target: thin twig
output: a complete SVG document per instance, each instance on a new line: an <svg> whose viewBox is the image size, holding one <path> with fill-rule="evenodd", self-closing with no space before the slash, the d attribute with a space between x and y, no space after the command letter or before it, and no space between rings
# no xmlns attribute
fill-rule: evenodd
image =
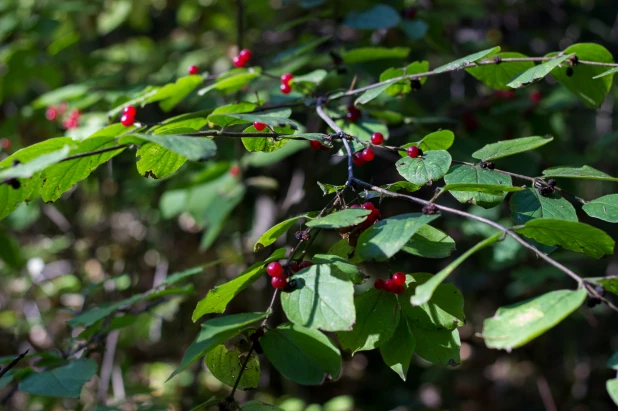
<svg viewBox="0 0 618 411"><path fill-rule="evenodd" d="M29 350L29 348L22 353L17 356L13 361L6 366L0 370L0 378L6 374L10 369L17 365L19 361L20 361L28 354Z"/></svg>
<svg viewBox="0 0 618 411"><path fill-rule="evenodd" d="M330 128L338 134L346 150L347 155L348 159L348 177L346 181L346 187L350 185L354 177L353 174L353 154L350 147L349 143L345 134L340 127L336 124L332 118L325 113L322 107L322 103L323 102L319 101L316 110L317 114L327 123Z"/></svg>

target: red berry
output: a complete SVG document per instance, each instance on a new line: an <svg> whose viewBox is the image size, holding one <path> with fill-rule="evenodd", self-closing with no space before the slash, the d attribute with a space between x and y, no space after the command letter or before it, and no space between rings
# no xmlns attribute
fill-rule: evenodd
<svg viewBox="0 0 618 411"><path fill-rule="evenodd" d="M405 289L403 285L394 285L391 292L392 292L398 295L403 294L405 291Z"/></svg>
<svg viewBox="0 0 618 411"><path fill-rule="evenodd" d="M374 281L374 287L379 290L380 290L384 289L385 285L385 281L384 280L379 278Z"/></svg>
<svg viewBox="0 0 618 411"><path fill-rule="evenodd" d="M63 127L68 130L71 129L76 128L78 125L78 120L79 119L70 117L63 122Z"/></svg>
<svg viewBox="0 0 618 411"><path fill-rule="evenodd" d="M188 72L190 75L194 75L198 74L199 70L197 66L196 65L192 65L188 67Z"/></svg>
<svg viewBox="0 0 618 411"><path fill-rule="evenodd" d="M301 270L305 268L309 267L313 265L313 263L309 261L304 261L299 264L299 267Z"/></svg>
<svg viewBox="0 0 618 411"><path fill-rule="evenodd" d="M136 114L136 109L134 106L130 105L131 106L126 106L123 111L123 113L131 117L134 117Z"/></svg>
<svg viewBox="0 0 618 411"><path fill-rule="evenodd" d="M300 269L299 265L297 262L293 261L289 263L288 267L291 271L295 273L299 271Z"/></svg>
<svg viewBox="0 0 618 411"><path fill-rule="evenodd" d="M4 149L2 150L7 150L11 148L12 142L7 138L3 138L1 139L0 140L0 148Z"/></svg>
<svg viewBox="0 0 618 411"><path fill-rule="evenodd" d="M348 112L353 113L360 114L360 110L355 106L353 105L349 105L347 108Z"/></svg>
<svg viewBox="0 0 618 411"><path fill-rule="evenodd" d="M369 148L367 148L362 151L362 156L364 161L369 162L373 160L375 156L373 149Z"/></svg>
<svg viewBox="0 0 618 411"><path fill-rule="evenodd" d="M239 56L237 56L233 58L233 65L238 68L241 68L245 66L246 62L247 61L243 59Z"/></svg>
<svg viewBox="0 0 618 411"><path fill-rule="evenodd" d="M291 92L292 88L288 83L283 83L280 85L280 89L283 94L288 94Z"/></svg>
<svg viewBox="0 0 618 411"><path fill-rule="evenodd" d="M310 143L311 148L312 148L315 150L321 150L323 146L319 141L315 140L311 140Z"/></svg>
<svg viewBox="0 0 618 411"><path fill-rule="evenodd" d="M361 207L366 210L374 210L375 208L375 206L370 202L366 202L362 204Z"/></svg>
<svg viewBox="0 0 618 411"><path fill-rule="evenodd" d="M271 279L271 283L274 288L279 289L283 288L286 286L287 282L285 277L274 277L272 278Z"/></svg>
<svg viewBox="0 0 618 411"><path fill-rule="evenodd" d="M282 83L284 84L288 84L294 77L291 73L284 73L280 78Z"/></svg>
<svg viewBox="0 0 618 411"><path fill-rule="evenodd" d="M381 218L381 212L377 208L372 210L371 211L371 212L369 216L368 215L368 220L371 220L373 223Z"/></svg>
<svg viewBox="0 0 618 411"><path fill-rule="evenodd" d="M233 177L237 177L240 173L240 167L237 165L235 165L231 167L229 171L229 174L233 176Z"/></svg>
<svg viewBox="0 0 618 411"><path fill-rule="evenodd" d="M404 273L402 272L397 272L392 275L392 280L395 285L404 285L406 280L406 277Z"/></svg>
<svg viewBox="0 0 618 411"><path fill-rule="evenodd" d="M123 114L120 121L123 126L128 127L132 126L135 122L135 121L134 117L127 114Z"/></svg>
<svg viewBox="0 0 618 411"><path fill-rule="evenodd" d="M411 146L407 148L407 153L409 157L413 158L417 158L419 155L419 148L415 146Z"/></svg>
<svg viewBox="0 0 618 411"><path fill-rule="evenodd" d="M258 123L257 121L253 123L254 128L258 131L261 131L265 129L266 128L266 124L259 122Z"/></svg>
<svg viewBox="0 0 618 411"><path fill-rule="evenodd" d="M381 145L384 141L384 137L382 133L378 132L376 132L371 136L371 140L372 144L377 145Z"/></svg>
<svg viewBox="0 0 618 411"><path fill-rule="evenodd" d="M361 152L354 154L352 160L353 158L353 162L356 166L360 166L359 167L364 165L366 161L364 159Z"/></svg>
<svg viewBox="0 0 618 411"><path fill-rule="evenodd" d="M272 262L268 264L267 269L267 273L272 277L281 277L283 273L283 268L281 264L277 262Z"/></svg>
<svg viewBox="0 0 618 411"><path fill-rule="evenodd" d="M69 118L78 119L80 117L81 113L78 109L74 109L76 110L72 110L70 114L69 112Z"/></svg>
<svg viewBox="0 0 618 411"><path fill-rule="evenodd" d="M529 95L529 99L535 104L539 104L540 103L542 99L542 95L540 91L539 90L535 90Z"/></svg>
<svg viewBox="0 0 618 411"><path fill-rule="evenodd" d="M384 290L388 292L394 292L394 287L396 287L397 286L393 283L392 279L387 279L384 284Z"/></svg>
<svg viewBox="0 0 618 411"><path fill-rule="evenodd" d="M252 52L248 49L244 49L240 51L239 56L242 59L246 62L250 61L252 58Z"/></svg>
<svg viewBox="0 0 618 411"><path fill-rule="evenodd" d="M47 120L52 121L56 119L58 114L58 112L56 108L54 107L48 107L45 114L47 119Z"/></svg>

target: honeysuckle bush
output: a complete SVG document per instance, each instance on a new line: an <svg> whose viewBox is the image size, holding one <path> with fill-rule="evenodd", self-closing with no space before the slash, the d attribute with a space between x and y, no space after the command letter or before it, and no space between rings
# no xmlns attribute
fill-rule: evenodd
<svg viewBox="0 0 618 411"><path fill-rule="evenodd" d="M530 134L520 126L514 135L497 135L490 116L548 116L566 102L587 111L600 108L606 99L618 66L604 44L580 43L540 56L527 56L509 47L494 46L452 59L447 52L428 60L405 45L410 41L432 41L427 31L436 25L428 11L400 13L389 5L381 4L361 9L349 5L341 19L341 30L354 30L360 40L385 29L407 37L397 45L342 41L337 34L305 39L276 55L264 54L239 27L239 45L245 43L253 56L241 59L241 46L233 56L220 55L229 68L211 73L199 66L165 84L152 83L140 90L107 91L97 83L67 84L39 96L27 106L54 122L68 108L78 108L88 123L64 123L68 136L43 139L14 151L0 162L0 218L8 218L25 203L68 201L62 195L96 177L97 169L118 163L135 163L135 172L147 179L165 180L166 189L159 198L140 199L159 207L163 219L190 216L193 225L203 228L198 253L228 239L229 228L253 190L268 192L273 179L247 176L252 170L270 167L305 150L316 149L310 168L328 169L317 183L324 194L322 206L277 216L277 223L257 234L249 246L240 228L240 251L250 263L239 274L202 294L190 315L196 336L165 380L172 381L198 362L204 362L214 377L232 389L197 407L247 410L280 409L259 401L237 401L237 391L260 389L260 367L267 362L285 378L302 385L328 384L341 378L348 357L376 349L386 366L406 381L414 354L435 367L457 367L462 363L460 329L466 324L465 295L449 279L472 255L491 249L514 260L524 251L538 260L517 269L530 268L530 277L539 276L541 262L571 282L523 299L487 315L476 337L489 349L511 351L532 343L585 305L615 319L618 277L587 270L588 261L614 255L614 239L602 229L618 221L618 194L611 193L618 178L580 160L546 163L537 174L522 174L516 163L540 160L565 135ZM85 384L104 370L95 348L109 336L135 325L142 315L175 298L194 294L193 281L223 262L215 261L176 271L147 291L77 307L65 321L72 334L60 350L2 357L0 387L11 387L7 400L17 391L43 397L78 398ZM469 77L492 107L484 128L472 112L462 111L463 139L453 125L449 111L416 116L435 104L423 90L454 75ZM266 276L268 303L256 312L230 312L228 305ZM463 241L436 227L443 219L458 225L477 245L457 247ZM88 297L119 281L113 278L93 284L81 293ZM441 260L435 273L415 270L421 259ZM607 380L608 395L618 405L618 378ZM378 164L396 170L397 177L385 182ZM303 6L327 13L325 2L316 1ZM390 203L404 201L403 212L386 212ZM585 262L575 270L570 262L578 253ZM593 185L606 195L590 198L589 184ZM606 365L618 370L616 353ZM314 240L322 236L327 247L315 247ZM553 93L554 99L542 97L540 90ZM307 23L302 18L287 27ZM234 12L244 17L243 6Z"/></svg>

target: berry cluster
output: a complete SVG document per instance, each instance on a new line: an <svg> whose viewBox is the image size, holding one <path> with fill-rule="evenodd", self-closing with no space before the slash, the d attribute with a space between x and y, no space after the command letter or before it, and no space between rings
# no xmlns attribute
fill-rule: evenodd
<svg viewBox="0 0 618 411"><path fill-rule="evenodd" d="M305 261L298 263L293 261L288 264L287 270L278 262L272 262L268 264L266 269L268 274L271 278L271 285L277 289L283 289L283 291L291 291L295 289L297 285L297 281L293 279L288 281L288 276L314 264L309 261Z"/></svg>
<svg viewBox="0 0 618 411"><path fill-rule="evenodd" d="M188 67L188 74L193 75L195 75L199 73L199 69L196 65L192 65Z"/></svg>
<svg viewBox="0 0 618 411"><path fill-rule="evenodd" d="M59 116L65 113L67 109L67 105L66 103L62 103L54 107L53 105L48 107L45 114L46 115L46 119L50 121L55 121L58 117Z"/></svg>
<svg viewBox="0 0 618 411"><path fill-rule="evenodd" d="M549 179L546 186L544 186L538 185L537 187L539 194L546 197L549 196L555 192L555 187L557 183L555 179Z"/></svg>
<svg viewBox="0 0 618 411"><path fill-rule="evenodd" d="M238 68L242 68L243 67L250 61L252 57L252 53L249 49L244 49L240 51L239 55L233 58L233 65Z"/></svg>
<svg viewBox="0 0 618 411"><path fill-rule="evenodd" d="M77 109L75 109L70 111L64 119L62 123L63 127L67 130L75 128L79 126L79 119L82 113ZM47 108L45 113L47 120L51 121L55 121L60 116L64 114L67 110L67 103L62 103L56 106L51 106Z"/></svg>
<svg viewBox="0 0 618 411"><path fill-rule="evenodd" d="M351 122L356 122L361 116L361 111L353 105L351 105L347 107L348 112L346 115L346 119Z"/></svg>
<svg viewBox="0 0 618 411"><path fill-rule="evenodd" d="M283 94L288 94L292 91L292 87L290 83L291 81L294 77L291 73L284 73L280 78L281 82L280 89Z"/></svg>
<svg viewBox="0 0 618 411"><path fill-rule="evenodd" d="M397 272L392 275L390 279L385 280L381 279L376 279L374 283L374 287L379 290L384 290L384 291L393 293L398 295L403 294L405 290L404 286L406 281L406 275L402 272Z"/></svg>
<svg viewBox="0 0 618 411"><path fill-rule="evenodd" d="M135 107L130 105L130 106L125 107L123 111L123 114L120 121L123 126L128 127L134 125L135 121L136 109Z"/></svg>
<svg viewBox="0 0 618 411"><path fill-rule="evenodd" d="M425 205L424 205L422 209L422 213L426 215L433 215L437 213L438 211L438 209L436 205L432 203L430 203Z"/></svg>
<svg viewBox="0 0 618 411"><path fill-rule="evenodd" d="M366 210L370 210L371 212L363 222L357 225L348 227L344 227L339 229L340 234L345 237L347 236L348 243L353 246L356 246L358 238L363 231L370 227L375 223L381 219L381 213L379 209L374 206L371 202L366 202L361 205L355 204L349 207L352 209L362 208Z"/></svg>

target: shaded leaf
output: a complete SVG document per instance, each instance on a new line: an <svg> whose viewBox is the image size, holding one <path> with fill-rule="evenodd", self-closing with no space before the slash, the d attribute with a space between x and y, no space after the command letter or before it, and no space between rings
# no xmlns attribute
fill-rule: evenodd
<svg viewBox="0 0 618 411"><path fill-rule="evenodd" d="M593 168L585 165L581 167L577 167L559 166L550 168L543 171L543 176L549 178L573 178L606 181L618 181L618 179Z"/></svg>
<svg viewBox="0 0 618 411"><path fill-rule="evenodd" d="M455 249L455 242L452 238L442 231L433 227L428 225L423 225L402 248L402 251L425 258L447 258Z"/></svg>
<svg viewBox="0 0 618 411"><path fill-rule="evenodd" d="M367 216L371 213L371 210L366 210L361 208L355 209L349 208L332 213L324 217L314 219L307 222L305 226L311 227L331 229L333 228L348 227L360 224L361 223L366 220Z"/></svg>
<svg viewBox="0 0 618 411"><path fill-rule="evenodd" d="M448 173L444 177L444 181L448 184L442 189L447 189L460 203L473 203L485 208L491 208L496 206L502 202L506 196L509 190L513 190L511 176L504 174L478 166L474 166L461 164L455 164L450 169ZM481 186L504 186L504 190L500 191L481 189ZM463 189L458 192L457 188L461 183ZM477 188L473 188L476 184ZM519 190L518 187L515 191Z"/></svg>
<svg viewBox="0 0 618 411"><path fill-rule="evenodd" d="M202 137L195 137L170 134L145 134L139 133L119 139L120 143L126 142L128 139L136 137L142 140L148 141L159 145L191 161L206 161L216 155L216 144L210 139Z"/></svg>
<svg viewBox="0 0 618 411"><path fill-rule="evenodd" d="M473 153L472 157L485 161L495 160L535 149L553 141L553 137L548 137L532 136L496 142L496 143L489 144L478 150Z"/></svg>
<svg viewBox="0 0 618 411"><path fill-rule="evenodd" d="M388 366L399 375L401 379L405 381L410 363L416 346L416 341L406 318L402 317L392 337L379 348L381 355L386 365Z"/></svg>
<svg viewBox="0 0 618 411"><path fill-rule="evenodd" d="M406 157L397 161L396 166L400 175L413 184L421 186L431 181L435 181L443 177L448 171L452 160L450 155L447 151L441 150L425 152L422 157L414 158Z"/></svg>
<svg viewBox="0 0 618 411"><path fill-rule="evenodd" d="M46 371L31 374L19 383L19 391L31 394L51 397L74 398L79 398L82 386L92 378L97 372L97 363L91 359L78 359L70 362L63 366Z"/></svg>
<svg viewBox="0 0 618 411"><path fill-rule="evenodd" d="M523 224L535 218L546 218L578 222L576 211L569 201L556 194L549 196L542 196L535 188L526 188L524 191L516 193L510 198L511 217L516 224Z"/></svg>
<svg viewBox="0 0 618 411"><path fill-rule="evenodd" d="M589 216L613 223L618 223L618 194L610 194L588 202L581 207Z"/></svg>
<svg viewBox="0 0 618 411"><path fill-rule="evenodd" d="M222 344L215 347L205 355L205 361L206 364L213 376L223 383L229 386L234 386L235 383L246 358L247 352L242 352L238 347L234 346L229 349L226 345ZM245 390L258 387L260 376L260 365L258 356L253 351L238 384L237 388L241 390Z"/></svg>
<svg viewBox="0 0 618 411"><path fill-rule="evenodd" d="M342 55L343 60L345 64L354 64L383 59L405 59L408 55L411 49L403 47L388 48L382 47L362 47L345 51Z"/></svg>
<svg viewBox="0 0 618 411"><path fill-rule="evenodd" d="M461 345L460 340L459 333L457 329L451 331L445 330L430 330L412 327L411 329L416 341L415 351L417 355L427 361L436 365L447 366L447 365L454 366L460 364L460 349Z"/></svg>
<svg viewBox="0 0 618 411"><path fill-rule="evenodd" d="M467 72L477 79L481 81L490 88L501 90L511 90L507 85L515 76L534 67L534 62L506 62L503 64L481 65L479 66L466 68ZM509 58L525 58L528 56L515 52L501 52L496 55L502 59Z"/></svg>
<svg viewBox="0 0 618 411"><path fill-rule="evenodd" d="M254 252L262 248L270 245L274 243L277 239L283 235L292 227L296 224L299 219L306 217L305 215L301 215L283 221L277 224L269 229L263 234L259 238L254 246Z"/></svg>

